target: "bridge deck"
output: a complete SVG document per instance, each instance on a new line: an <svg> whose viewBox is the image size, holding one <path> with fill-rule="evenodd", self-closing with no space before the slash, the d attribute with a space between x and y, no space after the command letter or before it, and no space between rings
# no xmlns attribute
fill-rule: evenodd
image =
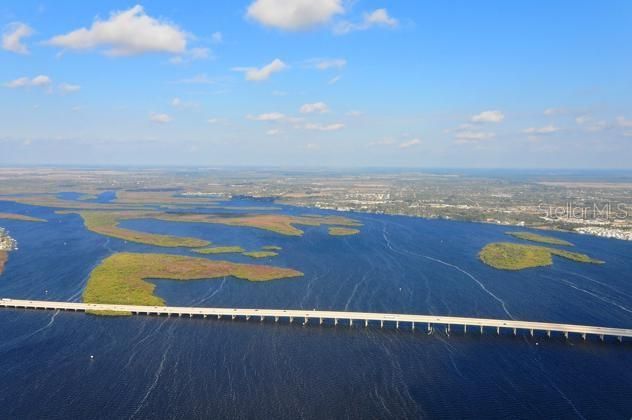
<svg viewBox="0 0 632 420"><path fill-rule="evenodd" d="M471 327L488 327L502 329L552 332L585 334L601 336L612 336L621 339L625 337L632 338L632 329L540 322L444 316L383 313L309 310L257 309L154 306L145 306L110 304L97 304L87 303L8 299L0 299L0 308L15 308L78 311L106 311L139 314L151 314L184 316L249 317L284 319L303 319L305 323L309 320L332 320L336 323L343 320L351 324L355 321L363 321L366 326L369 322L390 323L399 327L399 323L410 323L413 328L415 324L444 325L448 327L452 325Z"/></svg>

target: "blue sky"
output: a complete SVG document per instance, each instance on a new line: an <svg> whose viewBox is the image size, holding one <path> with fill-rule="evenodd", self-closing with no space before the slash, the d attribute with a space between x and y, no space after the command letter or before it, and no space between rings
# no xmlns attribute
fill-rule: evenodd
<svg viewBox="0 0 632 420"><path fill-rule="evenodd" d="M0 57L0 164L159 165L372 166L553 168L632 168L632 3L627 1L532 1L528 2L474 1L424 2L416 1L250 0L217 2L162 1L134 2L16 1L0 4L2 43Z"/></svg>

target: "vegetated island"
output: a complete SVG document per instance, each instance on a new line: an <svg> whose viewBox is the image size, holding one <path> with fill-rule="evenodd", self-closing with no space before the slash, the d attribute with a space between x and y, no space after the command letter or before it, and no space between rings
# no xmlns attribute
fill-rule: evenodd
<svg viewBox="0 0 632 420"><path fill-rule="evenodd" d="M0 213L0 219L15 220L33 222L46 222L47 220L39 218L24 215L11 213Z"/></svg>
<svg viewBox="0 0 632 420"><path fill-rule="evenodd" d="M194 249L193 252L201 254L213 254L234 253L242 253L246 250L239 246L217 246L215 247L211 247Z"/></svg>
<svg viewBox="0 0 632 420"><path fill-rule="evenodd" d="M278 251L282 250L282 247L274 245L266 245L261 247L262 250L273 251Z"/></svg>
<svg viewBox="0 0 632 420"><path fill-rule="evenodd" d="M330 227L328 230L329 235L334 236L348 236L357 234L361 231L360 230L351 228L339 227Z"/></svg>
<svg viewBox="0 0 632 420"><path fill-rule="evenodd" d="M553 264L553 255L579 262L586 263L601 264L605 262L590 257L585 254L536 245L530 245L501 242L488 244L480 251L479 256L482 262L497 269L506 270L519 270L536 267L549 266Z"/></svg>
<svg viewBox="0 0 632 420"><path fill-rule="evenodd" d="M8 259L8 252L4 251L0 251L0 273L1 275L3 271L6 263Z"/></svg>
<svg viewBox="0 0 632 420"><path fill-rule="evenodd" d="M242 255L258 259L262 258L273 257L278 255L278 253L273 251L250 251L248 252L243 252Z"/></svg>
<svg viewBox="0 0 632 420"><path fill-rule="evenodd" d="M224 215L220 216L209 214L181 213L159 213L152 217L164 221L185 222L210 223L221 224L231 226L237 226L257 228L289 236L302 236L304 232L294 225L316 226L327 225L336 225L356 227L361 225L358 221L344 217L338 216L296 216L273 214L264 214L229 216Z"/></svg>
<svg viewBox="0 0 632 420"><path fill-rule="evenodd" d="M85 227L89 230L103 235L134 242L151 245L165 247L188 247L193 248L202 247L210 245L210 241L187 237L147 233L118 227L118 223L123 220L147 218L153 218L153 213L133 212L135 211L126 212L122 211L118 212L84 211L75 212L71 211L61 211L60 214L73 213L77 213L83 218Z"/></svg>
<svg viewBox="0 0 632 420"><path fill-rule="evenodd" d="M110 256L104 260L93 270L83 293L83 301L87 303L121 304L155 306L165 306L165 301L153 293L156 286L146 279L163 279L179 281L209 279L230 276L250 281L266 281L303 276L303 273L292 269L262 265L244 264L221 261L215 261L203 258L164 254L142 253L118 253ZM121 315L122 314L107 311L92 311L91 313L101 315ZM121 313L126 316L132 313Z"/></svg>
<svg viewBox="0 0 632 420"><path fill-rule="evenodd" d="M548 244L553 245L569 246L573 246L573 244L567 241L553 237L542 235L536 233L528 232L506 232L506 234L512 236L516 238L530 241L535 242Z"/></svg>

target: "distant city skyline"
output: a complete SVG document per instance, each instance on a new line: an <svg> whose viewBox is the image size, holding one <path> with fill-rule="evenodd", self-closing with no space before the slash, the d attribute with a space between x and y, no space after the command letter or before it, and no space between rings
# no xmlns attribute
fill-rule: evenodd
<svg viewBox="0 0 632 420"><path fill-rule="evenodd" d="M169 165L482 168L632 168L632 3L624 1L586 2L478 2L424 3L413 1L255 0L201 4L193 2L45 2L28 0L0 5L1 48L0 53L0 165Z"/></svg>

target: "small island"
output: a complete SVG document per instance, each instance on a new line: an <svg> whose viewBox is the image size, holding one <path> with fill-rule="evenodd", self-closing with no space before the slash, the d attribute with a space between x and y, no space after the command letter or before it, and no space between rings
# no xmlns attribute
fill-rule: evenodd
<svg viewBox="0 0 632 420"><path fill-rule="evenodd" d="M13 220L25 221L30 222L46 222L46 220L45 219L37 218L20 214L8 213L0 213L0 219Z"/></svg>
<svg viewBox="0 0 632 420"><path fill-rule="evenodd" d="M278 251L282 250L282 247L274 245L266 245L261 247L262 250L273 251Z"/></svg>
<svg viewBox="0 0 632 420"><path fill-rule="evenodd" d="M8 252L0 250L0 273L1 275L3 271L6 263L8 259Z"/></svg>
<svg viewBox="0 0 632 420"><path fill-rule="evenodd" d="M248 252L243 252L242 255L257 259L277 256L278 254L277 252L269 251L252 251Z"/></svg>
<svg viewBox="0 0 632 420"><path fill-rule="evenodd" d="M569 246L573 246L573 244L567 241L563 240L553 237L542 235L530 232L506 232L506 234L512 236L516 238L534 242L542 243L552 245Z"/></svg>
<svg viewBox="0 0 632 420"><path fill-rule="evenodd" d="M536 267L549 266L553 264L553 256L559 256L574 261L584 263L602 264L604 262L580 253L567 251L549 247L501 242L502 243L492 243L485 246L478 255L481 261L488 265L497 269L506 270L519 270Z"/></svg>
<svg viewBox="0 0 632 420"><path fill-rule="evenodd" d="M328 230L329 235L334 236L348 236L357 234L361 231L360 230L351 228L341 227L330 227Z"/></svg>
<svg viewBox="0 0 632 420"><path fill-rule="evenodd" d="M298 277L303 276L301 272L292 269L270 266L234 263L225 261L215 261L203 258L166 254L140 253L126 253L113 254L104 260L93 270L83 293L83 301L87 303L101 303L158 306L165 306L165 301L154 294L155 285L147 280L152 279L162 279L182 281L219 278L230 276L245 280L256 282ZM100 315L114 315L114 313L98 312L93 313Z"/></svg>
<svg viewBox="0 0 632 420"><path fill-rule="evenodd" d="M213 254L236 253L244 253L246 250L239 246L216 246L212 247L193 249L193 252L200 254Z"/></svg>

